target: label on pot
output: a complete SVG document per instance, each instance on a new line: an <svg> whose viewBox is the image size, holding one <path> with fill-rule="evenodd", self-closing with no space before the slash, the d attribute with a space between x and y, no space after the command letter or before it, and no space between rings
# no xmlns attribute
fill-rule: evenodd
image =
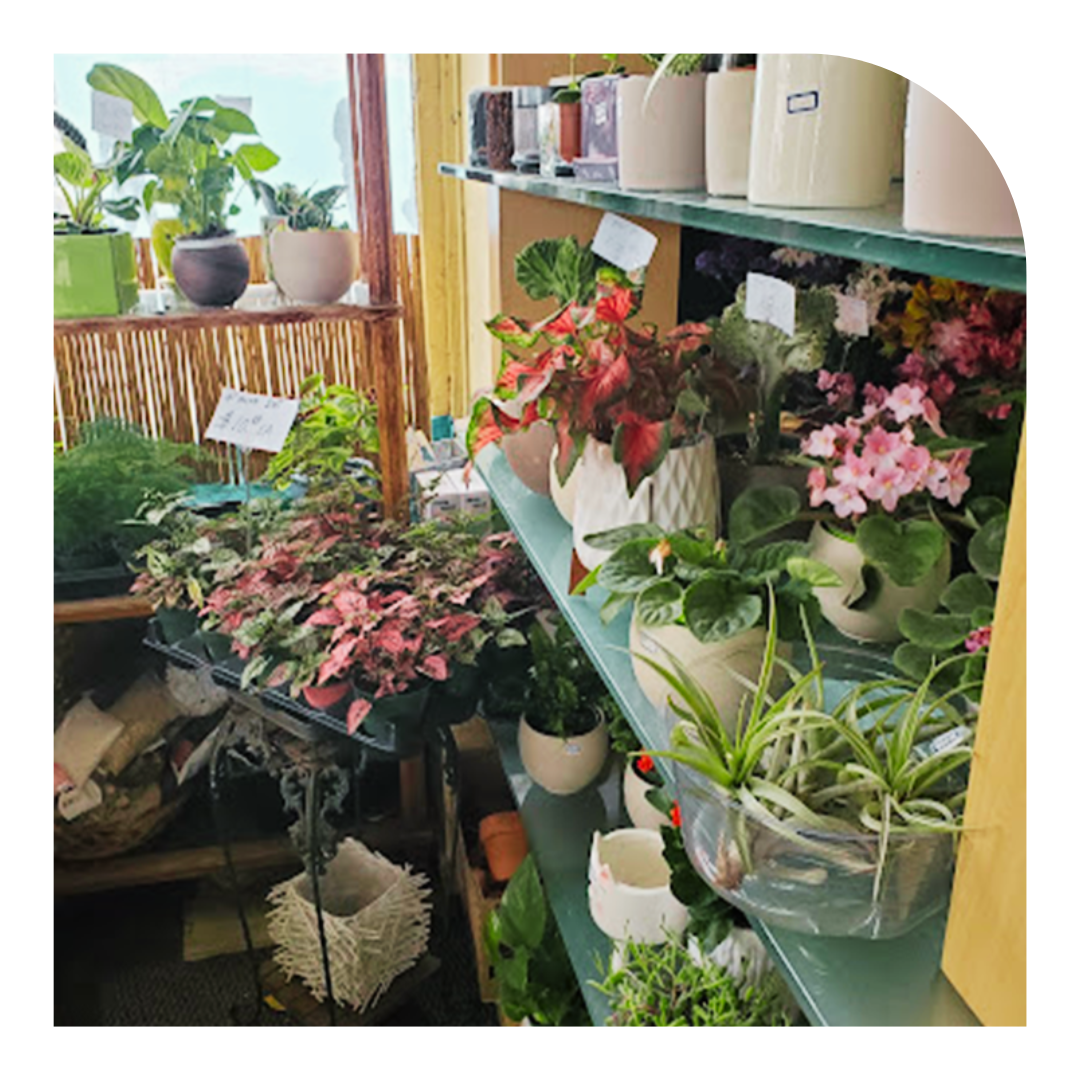
<svg viewBox="0 0 1080 1080"><path fill-rule="evenodd" d="M71 821L100 805L104 798L100 787L93 779L88 779L80 788L63 792L59 799L58 806L61 816L66 820Z"/></svg>
<svg viewBox="0 0 1080 1080"><path fill-rule="evenodd" d="M298 400L278 398L227 388L222 393L204 437L249 449L255 449L276 453L280 451L296 417L299 404Z"/></svg>
<svg viewBox="0 0 1080 1080"><path fill-rule="evenodd" d="M971 734L971 729L965 725L960 725L939 735L914 749L917 757L924 758L929 757L935 754L950 750L962 744Z"/></svg>
<svg viewBox="0 0 1080 1080"><path fill-rule="evenodd" d="M591 246L593 252L628 273L647 267L658 243L657 237L647 230L615 214L605 213L599 225Z"/></svg>
<svg viewBox="0 0 1080 1080"><path fill-rule="evenodd" d="M575 742L566 741L564 744L564 753L570 756L579 756L581 753L581 746Z"/></svg>
<svg viewBox="0 0 1080 1080"><path fill-rule="evenodd" d="M747 277L745 316L748 320L764 322L776 327L789 336L793 336L795 331L796 289L792 285L780 279L766 275L750 272Z"/></svg>

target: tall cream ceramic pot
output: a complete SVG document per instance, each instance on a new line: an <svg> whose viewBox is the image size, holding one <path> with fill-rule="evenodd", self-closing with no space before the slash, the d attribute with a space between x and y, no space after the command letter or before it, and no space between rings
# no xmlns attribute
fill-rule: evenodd
<svg viewBox="0 0 1080 1080"><path fill-rule="evenodd" d="M342 230L313 230L297 231L278 229L269 234L270 257L275 279L284 294L291 300L308 303L333 303L341 299L357 277L359 268L358 238L356 233Z"/></svg>
<svg viewBox="0 0 1080 1080"><path fill-rule="evenodd" d="M897 586L882 573L880 594L863 610L854 610L845 604L846 599L859 596L863 587L861 571L866 562L855 542L834 535L817 522L812 530L809 541L811 557L832 568L841 578L842 585L815 589L824 617L844 635L857 641L877 643L888 643L900 640L899 617L905 607L914 607L929 612L935 610L950 577L951 555L948 546L936 566L920 581L909 587Z"/></svg>
<svg viewBox="0 0 1080 1080"><path fill-rule="evenodd" d="M551 451L549 470L549 488L550 494L560 514L568 524L573 524L575 505L578 487L578 479L581 472L580 461L575 464L565 485L560 483L556 469L557 445Z"/></svg>
<svg viewBox="0 0 1080 1080"><path fill-rule="evenodd" d="M618 82L618 185L624 190L662 191L671 190L696 190L705 188L705 74L684 76L664 76L657 80L647 104L645 100L650 77L641 75L628 76Z"/></svg>
<svg viewBox="0 0 1080 1080"><path fill-rule="evenodd" d="M512 471L534 493L548 497L551 493L549 483L550 462L555 442L554 428L547 422L532 423L527 430L502 436L501 446Z"/></svg>
<svg viewBox="0 0 1080 1080"><path fill-rule="evenodd" d="M711 73L707 76L705 116L705 147L707 188L709 195L725 197L746 197L748 187L751 135L756 74L754 69L735 69Z"/></svg>
<svg viewBox="0 0 1080 1080"><path fill-rule="evenodd" d="M719 525L719 484L714 440L705 436L691 445L670 450L655 473L641 482L633 496L628 495L625 473L621 465L615 462L611 446L589 437L578 468L578 496L575 503L573 523L575 552L588 571L598 566L611 554L585 542L585 536L630 524L652 522L669 531L702 525L714 536Z"/></svg>
<svg viewBox="0 0 1080 1080"><path fill-rule="evenodd" d="M554 795L570 795L582 790L600 774L607 758L608 738L605 725L601 723L586 734L565 739L537 731L523 717L519 724L518 737L520 754L526 771L532 780L545 790Z"/></svg>

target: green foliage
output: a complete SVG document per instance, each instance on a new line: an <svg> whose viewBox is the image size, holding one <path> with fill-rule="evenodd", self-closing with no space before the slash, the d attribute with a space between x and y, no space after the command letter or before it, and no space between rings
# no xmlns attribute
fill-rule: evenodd
<svg viewBox="0 0 1080 1080"><path fill-rule="evenodd" d="M664 843L664 856L670 871L670 887L673 895L689 910L687 935L697 939L702 953L707 956L719 945L737 922L745 922L745 917L713 890L698 873L687 854L680 829L672 825L661 825L660 830Z"/></svg>
<svg viewBox="0 0 1080 1080"><path fill-rule="evenodd" d="M968 549L968 557L976 571L984 577L997 581L1000 575L1007 531L1008 513L1001 513L987 520L971 539Z"/></svg>
<svg viewBox="0 0 1080 1080"><path fill-rule="evenodd" d="M693 74L700 70L708 54L642 54L643 58L654 70L656 75L683 76Z"/></svg>
<svg viewBox="0 0 1080 1080"><path fill-rule="evenodd" d="M548 903L531 853L516 870L497 908L488 915L483 934L486 953L495 971L501 1008L511 1020L520 1021L528 1017L535 1023L553 1026L585 1026L589 1020L578 982Z"/></svg>
<svg viewBox="0 0 1080 1080"><path fill-rule="evenodd" d="M58 233L84 235L110 231L104 224L104 214L108 213L125 220L137 220L139 213L138 202L133 196L112 200L104 198L104 192L115 179L116 153L108 163L94 165L87 151L65 137L65 150L54 155L54 177L67 206L69 217L56 220L54 230Z"/></svg>
<svg viewBox="0 0 1080 1080"><path fill-rule="evenodd" d="M856 529L855 538L860 551L868 562L879 568L898 586L912 586L925 578L939 562L945 553L948 541L943 529L934 521L915 520L900 522L881 513L864 517Z"/></svg>
<svg viewBox="0 0 1080 1080"><path fill-rule="evenodd" d="M316 192L311 186L305 191L301 191L294 185L287 183L281 185L276 189L265 181L255 178L251 183L268 214L286 218L288 228L294 231L323 230L334 230L333 214L345 191L345 185L335 185Z"/></svg>
<svg viewBox="0 0 1080 1080"><path fill-rule="evenodd" d="M138 427L119 420L104 418L84 424L72 449L54 456L54 553L63 560L94 561L98 565L110 565L142 543L148 541L154 529L148 524L128 525L150 492L174 493L186 490L195 476L187 463L197 458L196 448L147 438Z"/></svg>
<svg viewBox="0 0 1080 1080"><path fill-rule="evenodd" d="M617 970L612 970L598 987L611 1001L612 1013L608 1023L613 1026L788 1026L790 1022L783 983L774 971L759 985L741 985L735 977L712 963L695 964L686 948L673 939L661 945L653 946L629 942L624 946L623 965Z"/></svg>
<svg viewBox="0 0 1080 1080"><path fill-rule="evenodd" d="M792 489L781 485L747 490L736 500L731 509L729 531L732 540L739 543L747 543L776 530L795 520L800 508L799 494Z"/></svg>
<svg viewBox="0 0 1080 1080"><path fill-rule="evenodd" d="M540 239L528 245L515 255L515 275L517 282L531 299L539 301L554 298L560 306L587 303L595 296L597 261L589 246L581 246L574 235L557 239Z"/></svg>

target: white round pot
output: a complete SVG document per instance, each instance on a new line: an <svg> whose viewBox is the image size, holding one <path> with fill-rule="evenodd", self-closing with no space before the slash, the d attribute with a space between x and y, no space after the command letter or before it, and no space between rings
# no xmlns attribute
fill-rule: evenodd
<svg viewBox="0 0 1080 1080"><path fill-rule="evenodd" d="M580 472L580 460L575 464L565 485L560 483L556 470L557 446L552 448L549 466L549 493L560 514L568 524L572 525Z"/></svg>
<svg viewBox="0 0 1080 1080"><path fill-rule="evenodd" d="M598 927L615 941L633 940L640 943L659 944L667 940L668 933L681 934L689 920L688 910L671 894L669 867L663 855L663 840L659 832L649 829L620 829L604 835L594 831L590 856L588 896L591 916Z"/></svg>
<svg viewBox="0 0 1080 1080"><path fill-rule="evenodd" d="M663 709L673 690L654 669L639 658L640 653L662 665L666 664L665 649L675 656L711 697L728 729L733 733L740 703L744 697L752 696L752 691L739 681L740 677L755 685L760 675L766 640L766 628L758 625L725 641L710 643L700 642L687 627L675 624L653 628L642 628L635 616L631 623L629 644L634 674L643 693L658 709ZM773 690L778 689L783 680L783 671L774 673ZM781 642L780 650L788 648Z"/></svg>
<svg viewBox="0 0 1080 1080"><path fill-rule="evenodd" d="M532 423L526 430L504 435L500 444L513 473L533 492L546 497L550 495L549 478L551 455L555 446L554 428L547 422Z"/></svg>
<svg viewBox="0 0 1080 1080"><path fill-rule="evenodd" d="M655 787L642 779L634 770L632 760L627 760L623 774L623 800L626 811L636 829L657 830L664 824L670 824L668 817L647 801L646 794Z"/></svg>
<svg viewBox="0 0 1080 1080"><path fill-rule="evenodd" d="M342 230L317 230L295 231L278 228L269 234L270 259L275 280L282 291L291 300L308 303L334 303L342 298L358 275L359 265L358 237L356 233Z"/></svg>
<svg viewBox="0 0 1080 1080"><path fill-rule="evenodd" d="M905 154L903 224L906 229L939 234L1004 238L1022 237L1022 229L1013 198L997 164L979 138L965 122L942 101L918 85L911 83L908 102Z"/></svg>
<svg viewBox="0 0 1080 1080"><path fill-rule="evenodd" d="M582 790L600 774L607 758L608 742L606 726L602 723L586 734L565 739L537 731L522 717L518 731L519 749L523 765L531 779L545 790L554 795L570 795Z"/></svg>
<svg viewBox="0 0 1080 1080"><path fill-rule="evenodd" d="M912 607L931 612L937 608L941 595L950 578L951 556L948 546L939 562L923 579L911 587L898 586L883 574L880 593L866 610L854 610L846 604L861 595L863 589L862 570L866 561L855 542L836 536L817 522L810 534L810 557L828 565L840 576L842 584L838 587L822 587L815 589L824 617L843 634L857 641L885 643L898 641L902 637L897 623L903 608Z"/></svg>
<svg viewBox="0 0 1080 1080"><path fill-rule="evenodd" d="M658 79L646 105L645 98L650 76L634 75L621 79L618 84L617 124L618 128L618 183L623 190L697 190L705 187L705 74L665 76Z"/></svg>
<svg viewBox="0 0 1080 1080"><path fill-rule="evenodd" d="M589 437L577 469L580 498L576 500L573 521L575 551L586 569L592 570L612 554L588 544L584 538L591 534L630 524L652 522L669 531L698 526L705 527L714 537L719 526L719 483L714 440L707 437L690 446L673 449L668 452L656 473L642 481L633 497L628 496L626 477L621 465L615 462L611 446Z"/></svg>
<svg viewBox="0 0 1080 1080"><path fill-rule="evenodd" d="M892 134L898 74L855 59L825 54L763 54L758 57L751 144L748 196L751 203L788 207L853 208L880 206L887 201L893 157Z"/></svg>
<svg viewBox="0 0 1080 1080"><path fill-rule="evenodd" d="M706 84L705 125L705 145L707 189L710 196L746 197L748 187L751 134L756 71L752 68L720 71L708 74Z"/></svg>

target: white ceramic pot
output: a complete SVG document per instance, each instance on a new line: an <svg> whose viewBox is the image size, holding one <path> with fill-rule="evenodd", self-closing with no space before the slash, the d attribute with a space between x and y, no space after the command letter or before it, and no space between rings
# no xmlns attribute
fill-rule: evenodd
<svg viewBox="0 0 1080 1080"><path fill-rule="evenodd" d="M898 586L881 573L882 585L878 596L866 610L853 610L844 603L850 598L857 598L862 592L862 570L865 560L855 542L834 535L817 522L810 534L810 557L828 565L840 576L842 584L838 587L822 587L815 590L825 618L846 636L858 641L886 643L900 640L899 617L904 608L912 606L931 613L937 608L941 595L950 578L951 556L948 546L939 562L924 579L909 587Z"/></svg>
<svg viewBox="0 0 1080 1080"><path fill-rule="evenodd" d="M627 760L623 774L623 800L626 811L636 829L657 830L664 824L670 824L668 817L662 813L647 800L646 794L655 787L641 778L635 771L631 760Z"/></svg>
<svg viewBox="0 0 1080 1080"><path fill-rule="evenodd" d="M646 106L645 95L651 77L642 75L628 76L618 82L618 183L623 190L697 190L705 187L705 74L685 76L665 76L658 79Z"/></svg>
<svg viewBox="0 0 1080 1080"><path fill-rule="evenodd" d="M575 464L565 485L560 483L556 470L555 463L557 455L557 446L552 448L549 467L549 492L560 514L568 524L573 524L574 512L580 472L580 461Z"/></svg>
<svg viewBox="0 0 1080 1080"><path fill-rule="evenodd" d="M359 267L358 237L356 233L343 230L315 230L297 231L278 229L270 233L269 251L275 280L282 291L291 300L308 303L334 303L342 298L358 275Z"/></svg>
<svg viewBox="0 0 1080 1080"><path fill-rule="evenodd" d="M758 57L751 144L748 196L751 203L788 207L855 208L883 205L888 196L893 155L893 119L899 76L886 69L854 59L824 54L763 54Z"/></svg>
<svg viewBox="0 0 1080 1080"><path fill-rule="evenodd" d="M641 482L633 497L628 496L625 472L614 460L612 448L589 437L577 471L580 496L575 503L573 523L575 549L582 564L591 571L611 554L584 542L587 535L630 524L652 522L669 531L696 526L706 527L714 537L719 526L719 484L714 440L705 437L693 445L669 450L656 473Z"/></svg>
<svg viewBox="0 0 1080 1080"><path fill-rule="evenodd" d="M616 941L631 940L642 943L659 944L665 941L669 933L681 934L688 924L689 912L671 893L669 867L663 855L663 840L659 832L649 829L622 829L603 835L594 831L590 856L588 893L590 912L595 923L603 932Z"/></svg>
<svg viewBox="0 0 1080 1080"><path fill-rule="evenodd" d="M909 94L906 132L903 225L907 229L938 234L985 237L1013 238L1022 237L1021 225L1011 193L994 159L976 134L952 109L922 87L911 83Z"/></svg>
<svg viewBox="0 0 1080 1080"><path fill-rule="evenodd" d="M909 80L901 77L897 80L892 113L892 125L890 137L892 148L891 157L890 176L893 181L902 181L904 177L904 149L907 105L909 93Z"/></svg>
<svg viewBox="0 0 1080 1080"><path fill-rule="evenodd" d="M705 138L707 192L713 196L745 197L748 189L751 133L756 72L751 68L728 70L710 73L706 80Z"/></svg>
<svg viewBox="0 0 1080 1080"><path fill-rule="evenodd" d="M522 718L519 723L518 738L522 762L530 778L545 790L554 795L570 795L582 790L600 774L607 758L608 742L606 727L602 723L585 735L564 739L537 731Z"/></svg>
<svg viewBox="0 0 1080 1080"><path fill-rule="evenodd" d="M555 445L555 435L553 427L545 422L531 424L527 430L504 435L501 441L501 446L512 471L534 493L545 496L550 496L549 477L551 456Z"/></svg>

